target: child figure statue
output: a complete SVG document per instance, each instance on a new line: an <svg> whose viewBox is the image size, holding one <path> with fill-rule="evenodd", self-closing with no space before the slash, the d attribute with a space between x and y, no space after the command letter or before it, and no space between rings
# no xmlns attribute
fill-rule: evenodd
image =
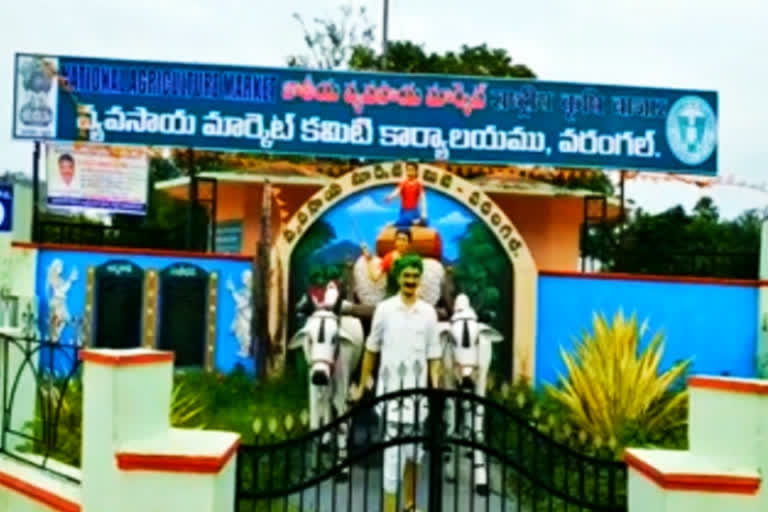
<svg viewBox="0 0 768 512"><path fill-rule="evenodd" d="M423 185L419 178L418 164L414 162L406 162L406 176L392 193L385 197L384 201L388 203L392 201L395 197L400 196L401 202L401 206L398 219L394 223L395 226L408 228L415 225L427 226L427 211L426 196Z"/></svg>

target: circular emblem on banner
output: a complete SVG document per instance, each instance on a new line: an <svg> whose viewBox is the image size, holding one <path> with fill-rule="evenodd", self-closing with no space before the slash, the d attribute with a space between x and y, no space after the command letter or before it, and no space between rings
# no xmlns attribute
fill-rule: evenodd
<svg viewBox="0 0 768 512"><path fill-rule="evenodd" d="M686 96L677 100L672 106L668 114L666 122L666 132L668 144L675 155L682 163L692 166L701 164L711 156L717 144L717 135L716 117L708 102L697 96Z"/></svg>

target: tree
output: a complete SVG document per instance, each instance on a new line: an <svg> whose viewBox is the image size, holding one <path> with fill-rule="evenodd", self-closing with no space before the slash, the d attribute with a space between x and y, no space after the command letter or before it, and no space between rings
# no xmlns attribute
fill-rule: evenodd
<svg viewBox="0 0 768 512"><path fill-rule="evenodd" d="M368 21L366 7L356 10L349 6L342 6L340 19L326 18L314 18L312 27L307 26L300 14L293 14L302 26L308 54L288 56L288 66L327 69L346 68L356 70L402 72L525 78L535 78L535 74L524 64L514 64L506 49L490 48L485 44L474 46L463 45L458 52L449 51L443 54L426 52L422 46L409 41L389 41L386 55L379 53L373 48L375 25Z"/></svg>
<svg viewBox="0 0 768 512"><path fill-rule="evenodd" d="M426 52L423 47L409 41L394 41L389 43L386 55L377 53L372 47L356 46L348 63L351 69L366 71L379 71L484 76L522 78L536 78L535 74L526 65L512 63L512 58L505 49L490 48L485 44L474 46L462 45L459 52L448 51L444 54Z"/></svg>
<svg viewBox="0 0 768 512"><path fill-rule="evenodd" d="M588 232L583 245L583 255L600 260L604 270L623 272L753 279L757 277L761 227L764 214L755 210L748 210L732 221L723 221L713 200L707 196L698 201L690 215L679 205L657 214L652 214L639 210L622 226L596 226Z"/></svg>
<svg viewBox="0 0 768 512"><path fill-rule="evenodd" d="M368 47L373 43L375 26L368 21L366 8L362 6L356 10L350 5L341 6L341 19L337 20L330 18L313 18L313 28L309 27L300 14L294 13L293 17L301 24L304 34L304 41L309 51L308 55L292 55L288 57L288 66L297 67L328 69L335 69L346 67L355 48L360 47Z"/></svg>

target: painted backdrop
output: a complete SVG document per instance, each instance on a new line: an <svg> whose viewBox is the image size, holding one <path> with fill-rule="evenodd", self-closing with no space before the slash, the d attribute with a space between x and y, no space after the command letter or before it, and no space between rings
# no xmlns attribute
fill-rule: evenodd
<svg viewBox="0 0 768 512"><path fill-rule="evenodd" d="M414 239L411 247L416 251L418 243L435 247L426 237L435 236L439 238L440 255L432 254L447 269L452 268L457 289L468 294L478 312L489 315L487 320L504 334L505 341L495 345L493 370L508 375L510 371L512 320L512 276L511 263L495 237L483 221L464 205L449 196L425 187L428 227L418 237L414 228ZM302 237L292 255L290 271L290 302L294 307L304 293L316 287L323 288L329 281L341 277L347 262L359 264L363 245L376 255L377 240L393 236L392 228L386 229L398 218L400 202L396 197L391 203L384 200L395 188L392 184L364 189L346 198L321 215ZM290 328L291 334L297 329L301 320L296 318L294 312ZM425 271L424 286L431 277Z"/></svg>
<svg viewBox="0 0 768 512"><path fill-rule="evenodd" d="M216 331L214 366L217 371L229 372L239 365L248 372L255 370L253 356L243 356L244 348L250 351L248 340L243 337L242 328L244 321L250 322L249 314L243 319L243 313L250 310L250 262L244 260L145 255L127 253L121 254L41 249L38 253L36 292L39 306L37 327L43 336L51 336L51 327L48 320L53 310L62 321L53 332L62 344L79 343L78 320L84 318L86 299L86 279L88 268L98 266L109 261L127 261L146 271L152 269L158 272L180 263L196 266L206 272L216 272L218 276L217 290Z"/></svg>

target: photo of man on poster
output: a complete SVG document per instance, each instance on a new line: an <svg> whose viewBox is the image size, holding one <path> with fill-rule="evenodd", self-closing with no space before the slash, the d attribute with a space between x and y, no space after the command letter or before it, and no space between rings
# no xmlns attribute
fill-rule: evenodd
<svg viewBox="0 0 768 512"><path fill-rule="evenodd" d="M75 162L73 157L69 153L65 153L58 157L58 172L62 182L67 186L71 185L75 176Z"/></svg>

